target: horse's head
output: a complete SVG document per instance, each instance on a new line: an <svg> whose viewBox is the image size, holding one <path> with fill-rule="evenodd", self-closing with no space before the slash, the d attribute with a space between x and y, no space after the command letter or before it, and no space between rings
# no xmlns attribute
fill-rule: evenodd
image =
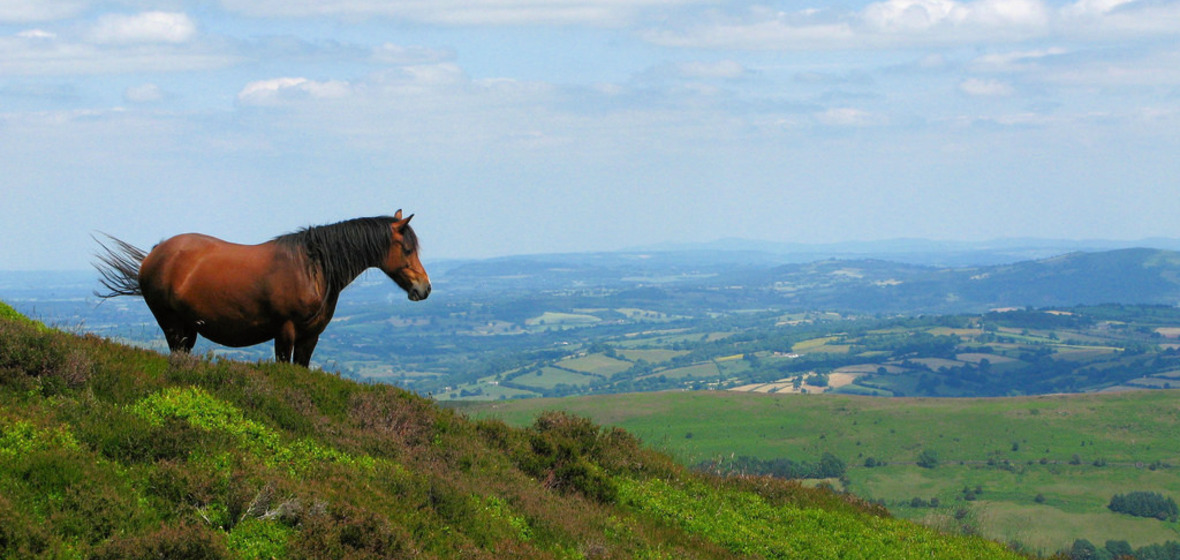
<svg viewBox="0 0 1180 560"><path fill-rule="evenodd" d="M403 219L401 210L398 210L391 225L392 237L390 248L380 267L396 284L406 291L411 302L427 299L431 291L430 280L418 257L418 241L416 235L409 225L412 215Z"/></svg>

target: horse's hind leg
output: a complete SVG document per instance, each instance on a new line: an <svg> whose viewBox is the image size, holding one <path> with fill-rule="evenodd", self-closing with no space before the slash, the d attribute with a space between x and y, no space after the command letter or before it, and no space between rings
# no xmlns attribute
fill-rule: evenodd
<svg viewBox="0 0 1180 560"><path fill-rule="evenodd" d="M283 363L290 363L292 360L292 355L295 347L296 337L295 327L293 323L287 322L280 327L279 331L274 340L275 356L276 362Z"/></svg>
<svg viewBox="0 0 1180 560"><path fill-rule="evenodd" d="M310 359L318 341L319 333L299 335L293 323L288 323L280 329L279 335L275 337L275 356L276 362L291 362L304 367L309 367Z"/></svg>
<svg viewBox="0 0 1180 560"><path fill-rule="evenodd" d="M164 310L160 310L149 306L164 334L168 345L171 352L179 352L190 353L195 344L197 335L196 326L185 321L174 313Z"/></svg>

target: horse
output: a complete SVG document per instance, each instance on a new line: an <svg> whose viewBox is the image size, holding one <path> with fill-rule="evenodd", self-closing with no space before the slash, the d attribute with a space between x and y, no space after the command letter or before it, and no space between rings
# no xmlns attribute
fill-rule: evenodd
<svg viewBox="0 0 1180 560"><path fill-rule="evenodd" d="M104 233L116 245L113 249L95 237L101 248L95 264L106 292L94 291L103 300L119 296L142 296L163 331L171 352L191 352L198 334L217 344L233 347L256 345L274 339L275 360L308 367L318 339L333 317L340 292L365 270L377 267L406 292L411 301L425 300L431 292L431 283L418 257L419 240L409 225L412 215L403 219L401 209L393 216L359 218L328 225L308 227L256 245L241 245L198 233L181 234L160 242L149 253Z"/></svg>

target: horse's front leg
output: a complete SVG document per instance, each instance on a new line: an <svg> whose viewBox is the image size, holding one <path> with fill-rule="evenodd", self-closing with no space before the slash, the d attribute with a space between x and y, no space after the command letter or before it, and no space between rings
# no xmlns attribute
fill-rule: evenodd
<svg viewBox="0 0 1180 560"><path fill-rule="evenodd" d="M294 349L294 363L305 367L309 367L311 357L318 342L319 333L310 333L295 341Z"/></svg>

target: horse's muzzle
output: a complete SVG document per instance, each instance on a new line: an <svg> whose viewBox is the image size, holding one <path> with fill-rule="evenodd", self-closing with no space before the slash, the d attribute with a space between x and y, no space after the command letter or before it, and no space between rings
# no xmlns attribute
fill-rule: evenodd
<svg viewBox="0 0 1180 560"><path fill-rule="evenodd" d="M412 301L418 301L425 300L431 293L432 289L430 284L426 284L421 286L417 285L412 286L407 292L408 294L408 298Z"/></svg>

